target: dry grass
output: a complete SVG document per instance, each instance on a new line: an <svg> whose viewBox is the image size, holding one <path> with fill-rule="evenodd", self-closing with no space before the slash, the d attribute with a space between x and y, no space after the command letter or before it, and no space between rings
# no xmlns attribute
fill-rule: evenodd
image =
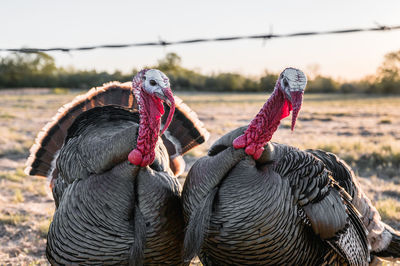
<svg viewBox="0 0 400 266"><path fill-rule="evenodd" d="M4 179L15 182L21 182L26 176L22 168L18 168L14 170L16 171L1 171L0 174L0 179Z"/></svg>
<svg viewBox="0 0 400 266"><path fill-rule="evenodd" d="M5 224L13 225L16 226L20 225L28 220L28 216L23 214L0 214L0 223Z"/></svg>
<svg viewBox="0 0 400 266"><path fill-rule="evenodd" d="M394 199L390 198L389 198L377 202L375 206L381 215L382 218L388 220L400 221L400 202Z"/></svg>
<svg viewBox="0 0 400 266"><path fill-rule="evenodd" d="M13 202L16 203L20 203L25 201L23 200L25 200L23 195L20 189L15 189L14 192Z"/></svg>
<svg viewBox="0 0 400 266"><path fill-rule="evenodd" d="M361 177L362 185L379 210L386 221L400 229L400 112L399 114L400 97L377 97L353 95L306 95L295 131L291 133L289 119L285 119L272 141L289 144L303 149L310 148L318 148L334 152L347 161ZM52 91L48 90L1 93L0 102L0 244L0 264L40 265L47 264L44 254L45 239L54 209L54 206L46 179L26 176L23 172L24 163L37 132L56 112L61 105L71 100L78 93L59 88ZM189 167L196 159L204 155L211 144L218 138L227 132L248 123L268 98L268 94L235 94L177 93L195 111L211 133L211 138L208 143L188 153L185 157ZM179 180L184 181L184 176Z"/></svg>
<svg viewBox="0 0 400 266"><path fill-rule="evenodd" d="M48 231L51 223L52 222L52 218L49 218L39 221L36 227L38 231L43 238L46 238L47 236Z"/></svg>

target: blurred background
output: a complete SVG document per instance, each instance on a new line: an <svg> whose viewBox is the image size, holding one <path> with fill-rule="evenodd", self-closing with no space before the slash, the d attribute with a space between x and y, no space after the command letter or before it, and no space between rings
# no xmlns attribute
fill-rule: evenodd
<svg viewBox="0 0 400 266"><path fill-rule="evenodd" d="M22 170L36 135L61 106L92 87L114 80L126 82L143 67L154 67L163 71L170 77L172 90L195 110L211 134L210 141L185 155L188 165L204 154L213 141L234 128L247 124L261 107L274 87L278 74L288 66L300 68L307 74L309 80L299 121L294 132L290 131L289 121L284 121L272 140L302 148L319 148L336 153L353 167L363 186L386 222L400 230L400 31L394 28L400 25L400 2L396 0L376 1L258 1L121 1L49 1L19 1L3 0L0 4L0 24L2 28L0 36L0 247L0 264L46 264L44 253L47 231L55 207L45 179L36 177L27 177ZM104 45L125 45L143 43L164 43L195 39L258 35L281 35L299 33L373 28L382 30L338 34L323 34L213 42L199 42L186 44L74 50L74 48ZM65 50L24 53L15 50L33 48L59 48ZM183 183L186 173L180 179Z"/></svg>
<svg viewBox="0 0 400 266"><path fill-rule="evenodd" d="M98 85L109 80L130 80L132 75L139 69L150 66L157 66L168 72L174 82L174 90L235 91L266 91L262 83L270 78L269 74L277 73L287 66L294 66L306 71L310 79L309 92L397 92L388 82L395 81L395 71L398 67L399 31L376 31L370 32L336 35L318 35L258 40L242 40L227 42L211 42L166 46L149 46L128 48L62 52L53 52L46 54L19 54L1 51L0 86L4 88L15 87L52 87L85 88ZM4 0L2 6L0 48L72 48L99 45L124 44L236 36L244 36L256 34L278 34L387 26L399 25L400 2L389 0L380 5L373 1L339 1L324 3L313 1L286 1L274 4L268 1L253 1L246 3L235 1L206 1L199 3L183 1L127 1L117 0L111 4L107 1L73 1L65 2L45 0L36 2Z"/></svg>

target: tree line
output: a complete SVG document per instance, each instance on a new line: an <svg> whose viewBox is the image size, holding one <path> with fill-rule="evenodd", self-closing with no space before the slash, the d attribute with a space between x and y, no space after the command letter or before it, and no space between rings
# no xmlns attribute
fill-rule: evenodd
<svg viewBox="0 0 400 266"><path fill-rule="evenodd" d="M104 72L80 70L69 68L57 67L54 58L45 53L36 53L30 54L14 53L0 58L0 88L45 87L53 88L58 87L65 88L88 89L113 80L124 81L131 80L132 76L136 74L138 70L134 69L129 74L116 71L112 73ZM174 90L251 92L271 91L275 84L278 74L266 71L260 78L251 78L235 73L222 73L207 75L182 67L180 57L174 53L169 53L163 58L159 60L157 65L148 67L160 69L168 75ZM375 75L353 82L340 82L326 76L316 75L308 81L307 92L330 93L368 93L391 94L400 94L400 50L386 55L382 64L377 70Z"/></svg>

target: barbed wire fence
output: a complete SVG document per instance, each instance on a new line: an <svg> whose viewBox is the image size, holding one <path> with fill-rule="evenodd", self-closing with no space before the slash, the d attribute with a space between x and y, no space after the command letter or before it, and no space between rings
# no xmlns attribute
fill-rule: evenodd
<svg viewBox="0 0 400 266"><path fill-rule="evenodd" d="M371 28L358 28L323 31L299 32L284 34L260 34L240 36L234 36L211 38L205 38L191 39L176 41L168 41L160 39L159 41L153 42L134 43L126 44L113 44L99 45L76 47L72 47L36 48L0 48L0 52L12 52L27 53L50 52L60 52L85 51L99 49L115 49L133 47L156 46L167 46L189 44L209 42L222 42L251 39L249 40L256 40L258 39L265 40L279 38L288 38L304 36L325 35L344 34L363 32L391 31L400 29L400 25L394 26L379 25Z"/></svg>

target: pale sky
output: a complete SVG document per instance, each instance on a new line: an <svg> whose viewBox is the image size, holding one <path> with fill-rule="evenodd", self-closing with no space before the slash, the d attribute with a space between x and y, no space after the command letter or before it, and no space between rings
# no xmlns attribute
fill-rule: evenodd
<svg viewBox="0 0 400 266"><path fill-rule="evenodd" d="M159 0L147 1L59 0L0 0L0 48L34 47L38 48L63 47L75 47L88 45L119 44L156 41L160 39L171 41L194 38L207 38L237 35L263 34L272 32L278 34L307 31L320 31L364 27L375 27L376 23L386 25L400 25L400 1L343 0L327 1L308 0L296 1L236 1L232 0L216 1L205 0L199 1ZM400 30L388 32L375 32L351 34L273 39L264 42L260 40L246 40L230 42L190 44L167 47L142 47L118 49L104 49L68 53L52 52L58 66L72 66L79 69L92 69L112 71L118 69L125 72L148 65L155 64L169 52L175 52L182 57L182 66L206 73L230 71L255 76L262 74L265 69L276 73L288 66L298 67L308 73L311 65L319 64L319 72L324 75L347 80L359 79L369 74L374 74L386 53L400 49Z"/></svg>

